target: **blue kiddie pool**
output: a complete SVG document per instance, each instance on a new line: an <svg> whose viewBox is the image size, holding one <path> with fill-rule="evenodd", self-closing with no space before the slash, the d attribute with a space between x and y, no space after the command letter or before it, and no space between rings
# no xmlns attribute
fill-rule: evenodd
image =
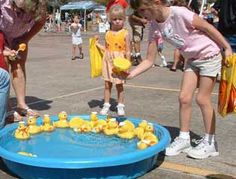
<svg viewBox="0 0 236 179"><path fill-rule="evenodd" d="M0 155L3 161L9 169L11 171L21 178L26 179L36 178L37 179L62 179L95 178L109 178L113 179L128 178L136 178L146 173L155 167L157 161L158 153L164 150L170 142L170 136L168 131L163 127L154 123L155 133L159 139L159 143L144 150L138 150L137 145L138 139L127 140L114 136L107 136L101 133L77 133L70 129L57 129L50 133L44 132L34 135L33 134L29 140L19 140L14 137L14 131L19 125L15 123L7 126L0 131ZM141 122L141 119L133 118L127 118L136 125ZM18 152L23 152L32 153L31 157L18 154ZM89 120L90 116L88 115L75 115L84 119ZM58 116L51 116L51 120L56 121ZM42 124L42 119L39 117L38 124ZM100 119L106 117L98 116ZM69 116L70 119L75 116Z"/></svg>

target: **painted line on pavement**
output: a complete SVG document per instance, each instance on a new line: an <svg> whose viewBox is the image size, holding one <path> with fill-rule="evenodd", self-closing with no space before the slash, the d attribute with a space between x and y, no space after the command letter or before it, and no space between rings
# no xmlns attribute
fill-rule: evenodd
<svg viewBox="0 0 236 179"><path fill-rule="evenodd" d="M104 86L101 86L94 88L80 91L76 92L63 95L57 96L50 98L42 100L35 101L30 103L27 103L27 105L31 105L46 102L44 101L59 99L72 96L80 94L94 91L102 89L104 89Z"/></svg>
<svg viewBox="0 0 236 179"><path fill-rule="evenodd" d="M216 175L229 178L233 178L233 176L231 176L228 174L223 174L218 172L205 169L201 168L194 167L181 164L169 162L165 162L165 160L160 166L160 168L165 169L179 171L184 173L196 175L200 176L204 176L204 177Z"/></svg>
<svg viewBox="0 0 236 179"><path fill-rule="evenodd" d="M146 89L157 90L164 91L177 92L181 92L179 91L181 90L177 89L163 88L150 86L136 85L128 83L129 84L125 84L125 86L130 87L137 88ZM218 93L211 93L214 95L218 95Z"/></svg>

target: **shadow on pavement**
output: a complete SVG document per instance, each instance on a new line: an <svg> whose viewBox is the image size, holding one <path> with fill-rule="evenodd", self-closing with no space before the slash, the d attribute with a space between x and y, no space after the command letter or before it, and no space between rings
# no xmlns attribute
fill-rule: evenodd
<svg viewBox="0 0 236 179"><path fill-rule="evenodd" d="M42 110L46 110L51 108L51 105L48 104L50 104L54 101L50 100L46 100L42 99L32 96L26 96L26 103L30 105L29 106L33 109L40 111ZM17 104L16 99L15 97L11 97L10 100L10 106L12 106L14 108Z"/></svg>
<svg viewBox="0 0 236 179"><path fill-rule="evenodd" d="M221 174L214 174L206 176L207 179L235 179L235 177L227 175Z"/></svg>
<svg viewBox="0 0 236 179"><path fill-rule="evenodd" d="M104 103L104 99L100 100L92 99L94 100L89 101L88 104L90 108L94 108L97 107L102 108ZM112 98L110 99L110 103L111 105L110 110L114 112L116 111L116 107L118 103L117 103L116 99Z"/></svg>
<svg viewBox="0 0 236 179"><path fill-rule="evenodd" d="M6 176L2 176L2 174L0 174L0 178L1 177L7 178L6 177L10 179L9 176L11 176L13 178L18 178L15 174L8 170L7 166L5 165L1 157L0 159L0 170L4 172L5 174L6 172Z"/></svg>

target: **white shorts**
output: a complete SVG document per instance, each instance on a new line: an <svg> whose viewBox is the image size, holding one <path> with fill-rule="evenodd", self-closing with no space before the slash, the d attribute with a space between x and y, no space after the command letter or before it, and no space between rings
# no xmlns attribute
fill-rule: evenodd
<svg viewBox="0 0 236 179"><path fill-rule="evenodd" d="M188 60L185 70L186 72L191 71L197 72L200 76L204 76L215 77L220 73L221 69L222 61L222 57L221 53L218 54L212 57L206 58L208 59L194 60Z"/></svg>
<svg viewBox="0 0 236 179"><path fill-rule="evenodd" d="M81 42L83 42L81 37L72 37L72 44L75 45L79 45L83 43Z"/></svg>

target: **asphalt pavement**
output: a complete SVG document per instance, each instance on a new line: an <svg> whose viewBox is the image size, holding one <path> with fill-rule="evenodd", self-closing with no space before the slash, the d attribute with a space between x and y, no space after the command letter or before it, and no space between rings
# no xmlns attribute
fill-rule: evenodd
<svg viewBox="0 0 236 179"><path fill-rule="evenodd" d="M100 77L92 79L90 77L89 45L88 40L95 33L85 32L82 36L84 41L83 46L84 56L84 60L71 60L71 39L70 35L62 33L58 34L54 33L41 33L32 39L29 46L29 56L26 67L27 71L27 94L26 99L29 106L43 114L55 115L64 110L69 114L86 114L92 111L99 111L103 103L103 92L104 82ZM144 119L158 123L166 127L169 131L173 139L178 133L178 94L181 81L182 71L180 69L175 72L170 71L169 68L163 68L159 67L160 61L157 56L156 62L157 66L152 68L135 79L127 81L125 85L125 105L126 115ZM230 179L236 177L236 155L235 151L236 147L235 142L236 134L235 130L236 126L236 116L232 115L222 118L217 113L216 134L216 139L219 146L220 156L210 158L203 160L196 160L186 157L186 153L173 157L166 157L162 155L157 159L158 166L140 178L145 179L156 179L160 178L181 179L215 178ZM193 100L193 109L191 127L191 138L197 138L204 135L204 128L200 110ZM170 66L173 61L173 47L165 43L164 54ZM0 178L7 179L18 177L8 171L3 163L1 163L0 174ZM111 114L115 116L116 92L113 88L111 101L112 109ZM218 84L217 84L212 95L212 100L215 108L217 108L218 92ZM142 45L142 55L145 56L145 52L147 45L147 37L145 36ZM15 94L11 88L11 101L13 108L15 105Z"/></svg>

